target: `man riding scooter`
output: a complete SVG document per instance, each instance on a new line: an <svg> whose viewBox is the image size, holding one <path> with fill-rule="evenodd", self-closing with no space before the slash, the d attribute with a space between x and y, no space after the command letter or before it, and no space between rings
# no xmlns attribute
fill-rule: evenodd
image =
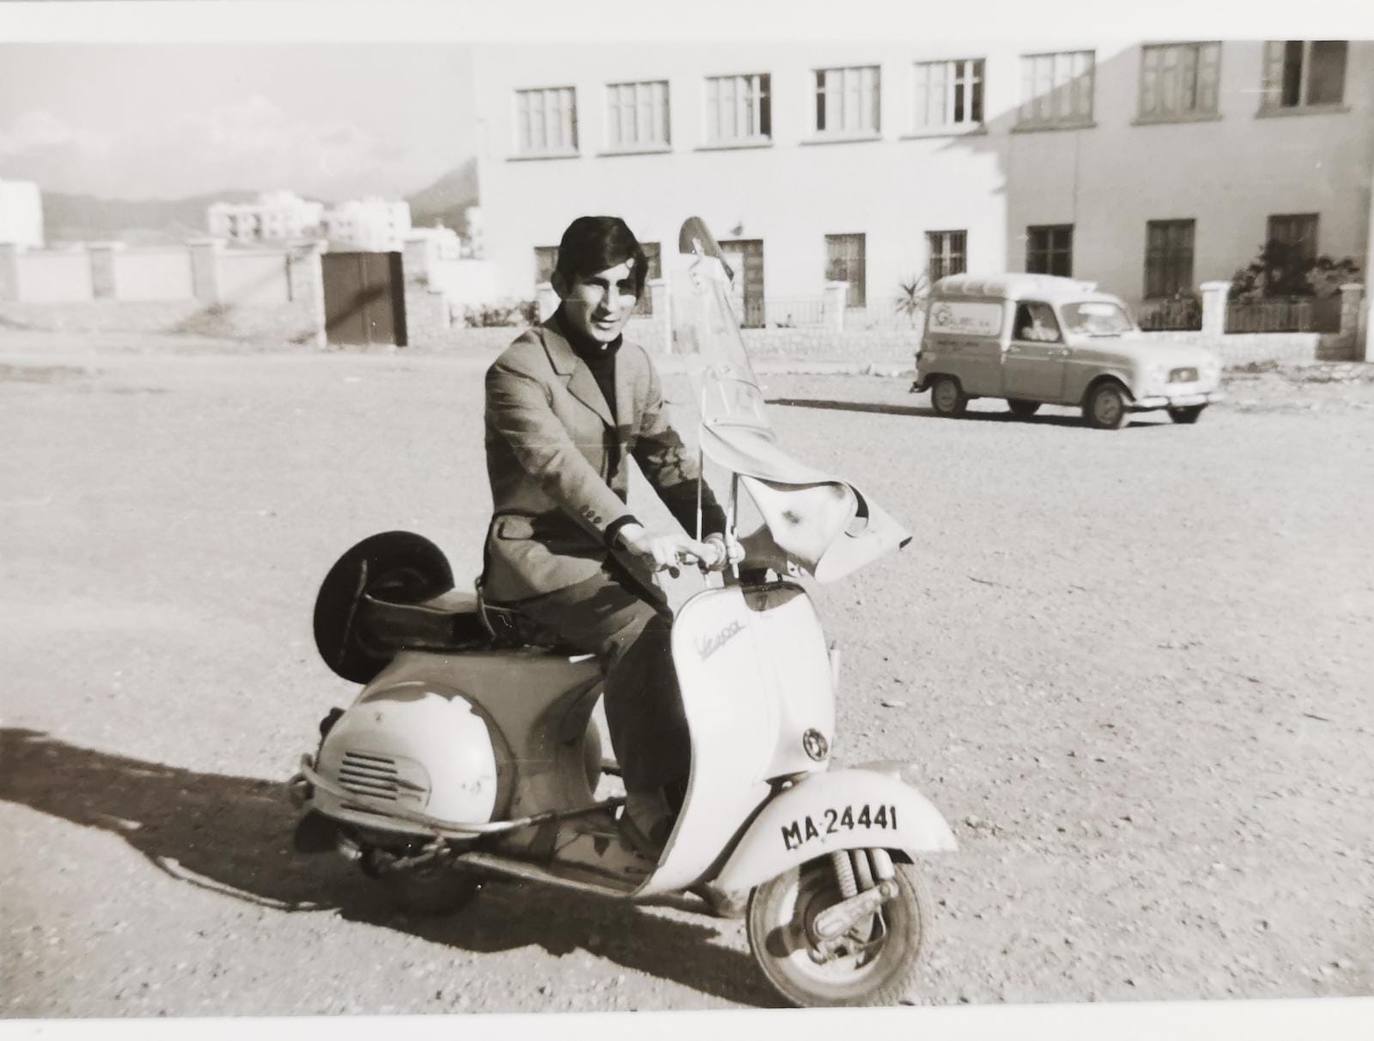
<svg viewBox="0 0 1374 1041"><path fill-rule="evenodd" d="M739 551L727 552L725 516L702 479L696 462L666 418L659 377L647 352L621 335L643 291L648 268L645 252L623 219L588 215L573 221L561 239L552 284L562 303L548 320L518 337L488 369L485 386L485 448L494 512L485 543L482 591L488 604L509 609L525 642L557 645L597 655L605 672L605 710L611 741L620 764L627 797L620 827L635 849L655 858L671 832L672 810L664 789L685 780L689 767L689 743L670 652L671 611L649 574L687 560L721 562ZM674 530L645 527L627 509L627 456L633 456L650 484L685 530L695 530L699 500L706 545Z"/></svg>

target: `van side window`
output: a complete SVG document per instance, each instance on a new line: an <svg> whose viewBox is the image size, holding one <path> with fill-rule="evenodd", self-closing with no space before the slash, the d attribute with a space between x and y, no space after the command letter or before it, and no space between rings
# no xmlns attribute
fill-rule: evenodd
<svg viewBox="0 0 1374 1041"><path fill-rule="evenodd" d="M1046 304L1038 302L1022 302L1017 307L1013 329L1013 338L1021 341L1040 342L1061 342L1059 327L1052 308Z"/></svg>

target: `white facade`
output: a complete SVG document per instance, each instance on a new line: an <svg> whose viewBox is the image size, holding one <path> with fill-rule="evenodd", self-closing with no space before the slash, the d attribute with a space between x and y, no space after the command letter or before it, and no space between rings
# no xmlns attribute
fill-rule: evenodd
<svg viewBox="0 0 1374 1041"><path fill-rule="evenodd" d="M0 180L0 243L13 244L34 248L42 248L44 244L44 225L41 193L36 183L25 181Z"/></svg>
<svg viewBox="0 0 1374 1041"><path fill-rule="evenodd" d="M411 211L408 202L387 200L377 197L371 197L360 200L351 200L331 208L324 215L325 236L333 248L363 251L385 251L402 250L404 242L411 230Z"/></svg>
<svg viewBox="0 0 1374 1041"><path fill-rule="evenodd" d="M318 235L323 216L323 204L305 200L288 190L261 194L255 202L243 203L216 202L207 209L207 221L210 235L238 243L280 242Z"/></svg>
<svg viewBox="0 0 1374 1041"><path fill-rule="evenodd" d="M971 273L1026 270L1030 242L1044 244L1042 227L1071 225L1071 272L1137 304L1145 296L1147 222L1190 222L1191 283L1228 278L1257 255L1272 215L1316 214L1318 252L1363 262L1368 246L1374 154L1374 42L1350 41L1339 81L1299 69L1300 96L1285 98L1284 50L1256 41L1202 42L1173 50L1066 38L1061 46L1027 53L1002 41L596 47L483 46L474 53L485 252L500 272L502 293L529 297L537 280L536 248L555 246L566 224L582 213L623 215L640 239L672 252L683 219L701 215L720 239L762 242L762 292L768 299L818 296L834 268L826 236L860 236L868 306L899 294L899 283L926 270L933 242L962 244L964 268ZM625 83L666 84L666 90L627 95ZM1177 111L1182 86L1194 111ZM817 132L818 104L826 113L827 129ZM1316 61L1300 44L1294 61ZM767 74L766 126L760 77ZM635 114L622 100L645 97Z"/></svg>

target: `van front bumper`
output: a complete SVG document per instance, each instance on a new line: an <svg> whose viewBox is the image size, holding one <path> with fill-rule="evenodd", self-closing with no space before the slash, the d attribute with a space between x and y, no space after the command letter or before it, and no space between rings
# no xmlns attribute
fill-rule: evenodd
<svg viewBox="0 0 1374 1041"><path fill-rule="evenodd" d="M1151 395L1135 399L1131 406L1132 410L1140 411L1152 409L1195 407L1211 404L1224 400L1225 396L1221 391L1211 391L1174 394L1170 395Z"/></svg>

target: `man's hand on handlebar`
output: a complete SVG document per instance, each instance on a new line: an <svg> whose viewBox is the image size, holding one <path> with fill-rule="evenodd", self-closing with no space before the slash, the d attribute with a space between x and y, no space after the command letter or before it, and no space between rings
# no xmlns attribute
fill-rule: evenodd
<svg viewBox="0 0 1374 1041"><path fill-rule="evenodd" d="M702 543L676 532L653 532L639 524L626 524L616 535L628 551L653 566L656 571L668 570L673 577L677 577L681 565L697 563L706 571L721 570L736 557L723 535L711 535ZM733 548L739 548L736 541Z"/></svg>

